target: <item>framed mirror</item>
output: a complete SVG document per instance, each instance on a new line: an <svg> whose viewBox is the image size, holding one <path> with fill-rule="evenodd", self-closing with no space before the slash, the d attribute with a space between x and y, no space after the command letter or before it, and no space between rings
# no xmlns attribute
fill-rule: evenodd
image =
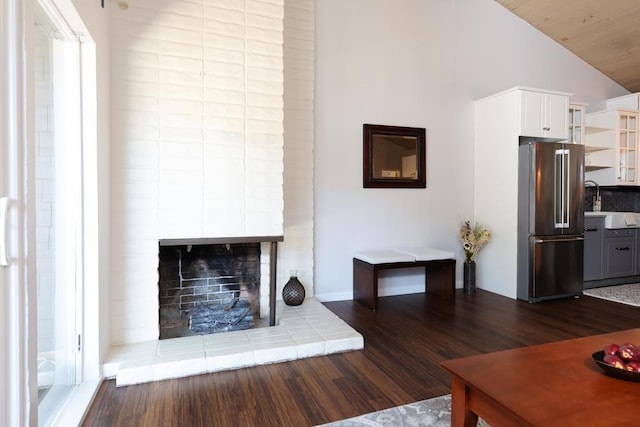
<svg viewBox="0 0 640 427"><path fill-rule="evenodd" d="M419 128L364 124L363 129L363 188L426 188L426 128Z"/></svg>

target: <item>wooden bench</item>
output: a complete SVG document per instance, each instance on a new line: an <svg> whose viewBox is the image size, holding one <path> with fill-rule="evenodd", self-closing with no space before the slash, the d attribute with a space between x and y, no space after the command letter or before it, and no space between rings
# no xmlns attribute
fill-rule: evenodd
<svg viewBox="0 0 640 427"><path fill-rule="evenodd" d="M365 251L354 254L353 263L353 285L354 299L374 311L378 308L378 274L381 270L405 268L425 267L425 292L437 295L446 300L455 300L455 253L429 248L410 248L404 249Z"/></svg>

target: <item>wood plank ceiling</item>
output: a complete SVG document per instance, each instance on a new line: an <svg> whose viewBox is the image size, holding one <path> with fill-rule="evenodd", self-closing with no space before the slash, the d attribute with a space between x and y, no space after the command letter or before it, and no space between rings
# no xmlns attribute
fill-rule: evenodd
<svg viewBox="0 0 640 427"><path fill-rule="evenodd" d="M563 46L632 93L640 92L640 0L494 0L525 21Z"/></svg>

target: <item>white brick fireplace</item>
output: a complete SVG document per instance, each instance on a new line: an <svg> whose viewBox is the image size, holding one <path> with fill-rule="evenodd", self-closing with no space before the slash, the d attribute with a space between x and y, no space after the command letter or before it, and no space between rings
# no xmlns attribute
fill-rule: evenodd
<svg viewBox="0 0 640 427"><path fill-rule="evenodd" d="M135 0L126 11L111 7L111 90L112 94L110 328L111 342L114 346L158 339L158 242L162 239L195 239L285 235L278 245L277 297L293 268L307 288L307 296L313 296L313 112L313 1L258 0L250 2L230 0Z"/></svg>

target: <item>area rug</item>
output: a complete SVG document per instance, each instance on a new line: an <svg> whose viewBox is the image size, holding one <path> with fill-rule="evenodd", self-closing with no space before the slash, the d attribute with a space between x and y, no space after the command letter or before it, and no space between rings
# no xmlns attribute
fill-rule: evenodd
<svg viewBox="0 0 640 427"><path fill-rule="evenodd" d="M585 290L583 293L586 295L611 301L636 306L640 306L640 283L636 283L634 284L630 284L611 286L597 288Z"/></svg>
<svg viewBox="0 0 640 427"><path fill-rule="evenodd" d="M335 422L324 424L318 427L361 427L365 426L370 427L451 427L451 394L442 396L409 404L395 407ZM489 425L481 419L478 419L478 426L490 427Z"/></svg>

